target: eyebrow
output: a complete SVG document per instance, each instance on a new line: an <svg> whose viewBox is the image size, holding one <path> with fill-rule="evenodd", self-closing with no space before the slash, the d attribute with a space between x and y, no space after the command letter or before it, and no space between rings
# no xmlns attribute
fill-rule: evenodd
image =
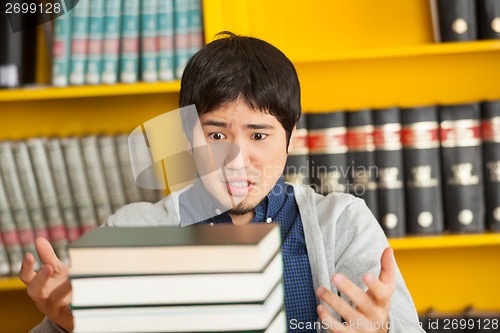
<svg viewBox="0 0 500 333"><path fill-rule="evenodd" d="M258 124L245 124L243 127L247 129L257 130L266 129L274 129L274 126L273 126L269 124L262 123ZM230 126L228 123L220 121L208 120L207 120L202 123L202 126L211 126L223 128L230 128Z"/></svg>

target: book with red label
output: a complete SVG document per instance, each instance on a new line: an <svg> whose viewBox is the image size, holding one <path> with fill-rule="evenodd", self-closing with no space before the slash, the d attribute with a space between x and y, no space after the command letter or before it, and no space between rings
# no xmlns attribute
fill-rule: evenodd
<svg viewBox="0 0 500 333"><path fill-rule="evenodd" d="M487 227L491 230L496 231L500 231L500 101L486 102L481 104L482 122L483 163L484 169L485 203L485 219Z"/></svg>
<svg viewBox="0 0 500 333"><path fill-rule="evenodd" d="M302 114L296 125L296 130L294 136L291 137L293 148L288 152L288 156L284 172L284 177L287 182L299 185L304 185L309 184L309 175L308 162L309 158L308 135L306 119L307 115Z"/></svg>
<svg viewBox="0 0 500 333"><path fill-rule="evenodd" d="M444 230L441 182L441 169L439 145L439 131L438 112L436 106L427 106L401 109L402 137L403 144L406 214L406 220L407 234L441 234Z"/></svg>
<svg viewBox="0 0 500 333"><path fill-rule="evenodd" d="M316 192L326 195L331 192L347 192L347 185L346 154L348 149L346 139L347 132L345 118L345 112L341 111L332 111L334 112L307 114L308 139L310 164L309 168L311 185Z"/></svg>
<svg viewBox="0 0 500 333"><path fill-rule="evenodd" d="M442 173L443 195L445 226L448 231L455 232L479 232L484 231L484 204L482 155L480 125L480 110L478 102L469 104L439 106Z"/></svg>
<svg viewBox="0 0 500 333"><path fill-rule="evenodd" d="M476 0L477 11L478 29L479 39L500 39L500 1L496 0Z"/></svg>
<svg viewBox="0 0 500 333"><path fill-rule="evenodd" d="M403 165L403 157L401 137L401 132L400 113L398 107L384 109L374 110L373 114L374 130L375 157L378 176L378 188L377 192L378 196L378 219L387 237L396 237L405 235L406 230L405 225L405 205Z"/></svg>
<svg viewBox="0 0 500 333"><path fill-rule="evenodd" d="M377 187L376 179L377 175L377 168L375 162L375 154L373 116L372 110L366 109L346 113L347 129L347 145L349 150L348 157L349 180L350 186L350 193L364 200L374 216L378 216Z"/></svg>

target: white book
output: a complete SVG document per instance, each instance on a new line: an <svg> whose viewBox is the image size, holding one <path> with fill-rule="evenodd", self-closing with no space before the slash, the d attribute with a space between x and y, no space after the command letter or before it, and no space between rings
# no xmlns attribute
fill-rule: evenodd
<svg viewBox="0 0 500 333"><path fill-rule="evenodd" d="M127 203L138 202L142 200L141 192L140 189L135 182L132 169L129 152L128 143L128 137L124 134L120 134L115 137L117 152L121 173L122 181L126 197Z"/></svg>
<svg viewBox="0 0 500 333"><path fill-rule="evenodd" d="M126 205L126 199L120 173L120 168L115 143L114 137L110 135L99 136L98 138L100 154L102 161L103 169L110 200L112 212L116 212L120 208Z"/></svg>

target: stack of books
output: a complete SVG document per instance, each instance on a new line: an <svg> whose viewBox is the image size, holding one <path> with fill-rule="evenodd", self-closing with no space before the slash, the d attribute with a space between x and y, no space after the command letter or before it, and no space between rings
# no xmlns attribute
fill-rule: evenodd
<svg viewBox="0 0 500 333"><path fill-rule="evenodd" d="M283 274L280 233L278 224L253 224L244 226L224 225L194 225L186 227L151 227L95 228L70 245L71 272L70 277L73 290L72 308L76 333L143 332L286 332L282 278Z"/></svg>

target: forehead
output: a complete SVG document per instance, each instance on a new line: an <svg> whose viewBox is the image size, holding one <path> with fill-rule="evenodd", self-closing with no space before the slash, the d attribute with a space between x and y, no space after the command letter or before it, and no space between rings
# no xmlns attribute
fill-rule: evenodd
<svg viewBox="0 0 500 333"><path fill-rule="evenodd" d="M214 120L226 122L231 126L245 125L250 123L253 124L267 124L281 127L281 125L275 116L272 115L265 111L254 109L244 101L239 100L226 104L210 112L201 115L200 118L201 123L207 120Z"/></svg>

